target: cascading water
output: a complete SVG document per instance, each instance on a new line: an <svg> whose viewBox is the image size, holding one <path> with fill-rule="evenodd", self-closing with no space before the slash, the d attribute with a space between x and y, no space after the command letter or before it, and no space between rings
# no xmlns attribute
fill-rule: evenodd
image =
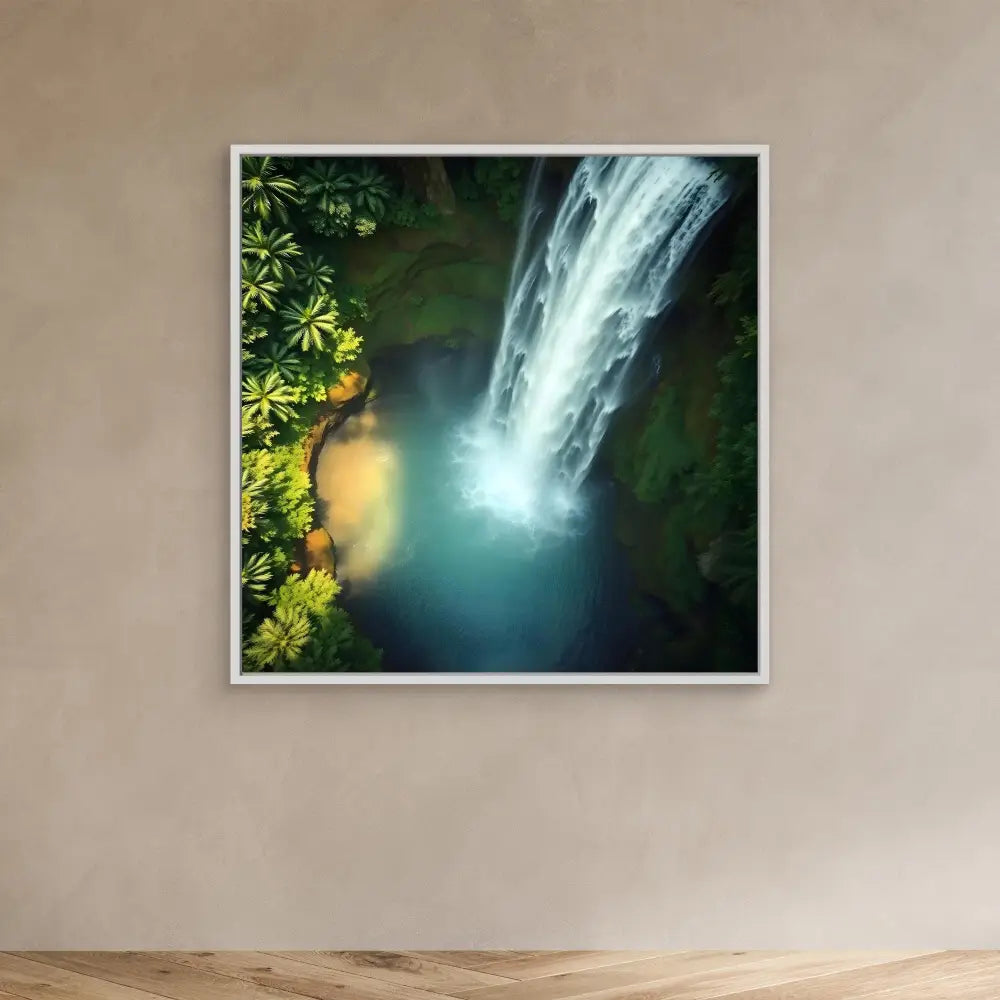
<svg viewBox="0 0 1000 1000"><path fill-rule="evenodd" d="M679 156L585 157L578 166L546 235L539 239L543 208L539 193L540 163L530 181L506 305L503 331L483 408L465 439L469 502L486 506L505 519L532 525L564 526L577 508L579 491L614 412L624 400L626 374L647 326L668 307L675 292L675 277L701 234L728 197L726 182L703 160Z"/></svg>

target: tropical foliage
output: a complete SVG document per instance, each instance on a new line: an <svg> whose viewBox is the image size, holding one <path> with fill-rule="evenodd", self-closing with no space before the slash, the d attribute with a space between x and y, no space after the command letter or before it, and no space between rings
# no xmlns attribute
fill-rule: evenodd
<svg viewBox="0 0 1000 1000"><path fill-rule="evenodd" d="M265 593L273 574L273 568L270 556L263 552L255 552L246 557L243 562L241 574L242 586L254 596L259 596Z"/></svg>
<svg viewBox="0 0 1000 1000"><path fill-rule="evenodd" d="M290 207L299 203L301 199L299 188L295 181L284 175L273 157L247 157L242 158L242 188L244 213L251 213L257 220L270 221L273 217L283 222L288 222Z"/></svg>
<svg viewBox="0 0 1000 1000"><path fill-rule="evenodd" d="M658 364L655 384L621 414L609 440L609 455L616 478L632 493L617 527L629 548L641 590L653 596L662 616L653 615L652 637L635 655L633 670L661 670L665 659L693 670L752 670L757 646L757 407L757 216L752 182L744 185L702 256L693 260L673 313L655 344ZM735 185L740 178L734 168L730 175Z"/></svg>
<svg viewBox="0 0 1000 1000"><path fill-rule="evenodd" d="M484 199L493 203L500 218L513 223L520 213L526 178L526 161L520 157L483 157L475 160L471 170L463 173L456 182L456 191L459 196L467 200Z"/></svg>
<svg viewBox="0 0 1000 1000"><path fill-rule="evenodd" d="M342 166L339 161L332 159L324 159L304 168L301 181L302 189L309 199L309 212L330 215L334 214L340 205L349 204L353 185L353 178Z"/></svg>
<svg viewBox="0 0 1000 1000"><path fill-rule="evenodd" d="M262 223L260 219L245 229L242 238L242 254L247 257L254 258L264 263L275 280L280 281L292 278L295 273L291 265L294 258L301 255L301 251L291 234L275 228L268 231L264 230Z"/></svg>
<svg viewBox="0 0 1000 1000"><path fill-rule="evenodd" d="M266 263L252 262L245 259L241 263L241 277L242 307L245 313L255 313L260 307L273 311L276 307L276 296L281 287L281 281L275 278L271 269Z"/></svg>
<svg viewBox="0 0 1000 1000"><path fill-rule="evenodd" d="M282 327L290 345L297 346L304 351L322 352L337 335L337 314L336 307L326 295L311 296L308 300L294 301L280 311Z"/></svg>
<svg viewBox="0 0 1000 1000"><path fill-rule="evenodd" d="M684 416L676 388L671 385L662 385L657 391L650 406L645 425L634 450L619 456L617 474L630 485L637 498L646 503L658 503L667 498L682 476L689 471L697 457L684 428Z"/></svg>
<svg viewBox="0 0 1000 1000"><path fill-rule="evenodd" d="M755 316L743 316L740 320L740 330L735 339L734 348L719 361L720 388L711 411L718 424L715 454L709 472L708 487L715 495L726 497L736 513L744 517L752 515L756 508L757 476L757 324Z"/></svg>
<svg viewBox="0 0 1000 1000"><path fill-rule="evenodd" d="M305 368L304 361L294 347L270 339L263 347L261 352L256 354L249 352L244 365L246 370L255 373L274 372L286 383L293 384Z"/></svg>
<svg viewBox="0 0 1000 1000"><path fill-rule="evenodd" d="M241 515L244 670L380 670L380 653L356 631L346 611L336 604L340 589L332 575L316 568L304 575L299 562L303 537L314 525L314 505L305 463L305 439L316 417L317 406L364 347L354 325L368 317L366 290L338 280L335 264L347 241L371 237L381 226L428 226L439 219L433 206L421 202L375 160L340 158L304 159L248 156L242 159L241 305L242 411ZM495 178L487 185L492 192L503 188Z"/></svg>
<svg viewBox="0 0 1000 1000"><path fill-rule="evenodd" d="M300 655L310 636L311 622L306 616L286 608L277 608L273 616L262 621L246 646L245 653L247 664L251 669L287 669Z"/></svg>
<svg viewBox="0 0 1000 1000"><path fill-rule="evenodd" d="M249 375L243 380L242 390L243 416L253 423L267 424L274 421L287 421L293 413L291 405L296 399L295 391L285 383L277 372L271 371L261 377Z"/></svg>
<svg viewBox="0 0 1000 1000"><path fill-rule="evenodd" d="M383 218L396 196L390 181L374 163L367 160L353 166L349 162L335 159L323 159L305 167L302 173L301 184L308 205L307 222L318 233L328 236L344 236L352 231L363 238L375 233L377 222Z"/></svg>
<svg viewBox="0 0 1000 1000"><path fill-rule="evenodd" d="M712 494L725 499L743 531L756 524L757 490L757 382L758 378L756 256L757 226L747 223L738 232L730 268L717 277L710 291L710 299L723 310L734 333L732 346L718 363L720 387L711 408L718 428L715 453L705 485Z"/></svg>
<svg viewBox="0 0 1000 1000"><path fill-rule="evenodd" d="M296 281L305 291L312 295L322 295L329 289L334 277L333 269L319 256L307 255L294 273Z"/></svg>
<svg viewBox="0 0 1000 1000"><path fill-rule="evenodd" d="M351 198L354 209L363 217L375 220L382 218L391 196L391 191L387 180L372 163L364 163L352 177Z"/></svg>
<svg viewBox="0 0 1000 1000"><path fill-rule="evenodd" d="M242 307L242 434L241 507L244 670L378 670L379 652L357 633L345 611L334 604L340 588L331 575L317 569L301 577L293 567L295 549L313 525L314 512L302 443L317 403L361 350L363 340L342 317L338 297L343 295L346 317L362 319L366 312L363 290L336 286L336 274L315 234L340 238L371 235L392 202L402 197L373 162L351 164L335 160L289 161L268 157L244 157L242 165L241 303Z"/></svg>

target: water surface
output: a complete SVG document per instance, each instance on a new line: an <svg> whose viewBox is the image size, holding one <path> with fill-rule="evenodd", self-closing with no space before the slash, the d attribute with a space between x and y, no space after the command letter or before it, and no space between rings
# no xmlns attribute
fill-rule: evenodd
<svg viewBox="0 0 1000 1000"><path fill-rule="evenodd" d="M634 627L629 602L629 578L623 555L611 532L611 483L586 483L573 527L557 534L515 525L467 501L468 469L456 459L458 440L469 419L469 407L448 407L416 392L377 400L328 440L318 462L317 485L321 515L337 546L338 576L346 589L342 600L361 630L384 650L384 670L423 672L600 671L620 669Z"/></svg>

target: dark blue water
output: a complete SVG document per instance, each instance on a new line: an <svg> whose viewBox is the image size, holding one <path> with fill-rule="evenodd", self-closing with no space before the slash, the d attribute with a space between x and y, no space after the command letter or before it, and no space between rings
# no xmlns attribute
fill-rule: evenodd
<svg viewBox="0 0 1000 1000"><path fill-rule="evenodd" d="M471 507L462 494L465 471L456 460L456 438L468 418L469 406L451 408L419 392L385 397L374 404L380 444L393 450L395 471L391 494L378 502L391 505L396 537L374 572L354 585L347 579L343 601L362 631L383 649L383 669L392 672L468 672L611 671L622 668L635 628L628 569L612 530L613 483L596 481L585 485L581 514L570 530L560 533L534 531L506 523L488 511Z"/></svg>

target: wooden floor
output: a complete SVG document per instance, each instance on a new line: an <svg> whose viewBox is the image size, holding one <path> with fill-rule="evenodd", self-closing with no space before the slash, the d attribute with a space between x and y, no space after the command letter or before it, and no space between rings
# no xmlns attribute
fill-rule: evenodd
<svg viewBox="0 0 1000 1000"><path fill-rule="evenodd" d="M194 1000L437 1000L441 997L480 1000L705 1000L724 997L739 1000L1000 1000L1000 952L609 952L483 951L399 952L200 952L34 952L0 953L0 1000L149 1000L153 997Z"/></svg>

